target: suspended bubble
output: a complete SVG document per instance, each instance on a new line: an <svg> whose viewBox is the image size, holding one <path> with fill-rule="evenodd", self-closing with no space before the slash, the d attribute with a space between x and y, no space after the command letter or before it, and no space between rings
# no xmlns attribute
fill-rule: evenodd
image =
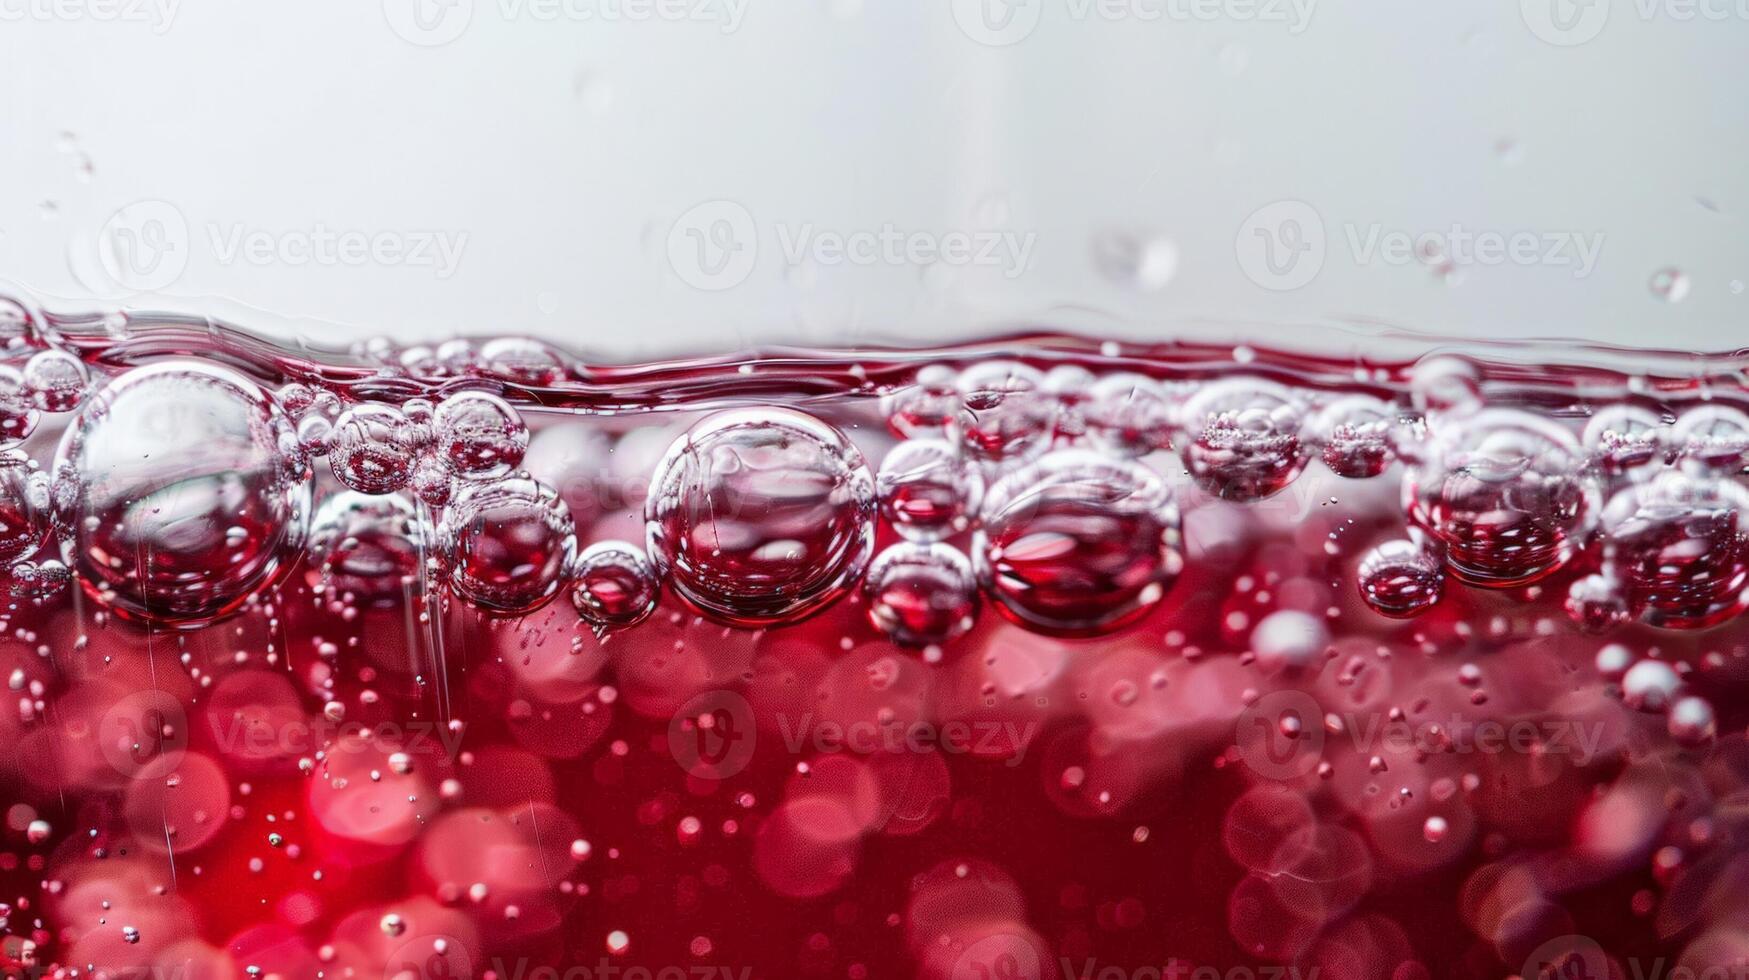
<svg viewBox="0 0 1749 980"><path fill-rule="evenodd" d="M899 535L914 541L937 541L967 530L982 500L983 478L961 458L954 446L942 440L918 439L900 443L887 454L876 477L876 489L882 515Z"/></svg>
<svg viewBox="0 0 1749 980"><path fill-rule="evenodd" d="M336 421L328 439L328 460L335 477L351 489L370 494L387 494L406 486L416 459L413 424L395 407L379 404L361 404L348 409Z"/></svg>
<svg viewBox="0 0 1749 980"><path fill-rule="evenodd" d="M576 552L574 526L567 508L554 490L529 478L509 478L492 483L466 483L445 511L435 534L454 591L473 604L491 612L510 614L524 613L542 606L557 593Z"/></svg>
<svg viewBox="0 0 1749 980"><path fill-rule="evenodd" d="M408 586L418 579L424 552L424 530L410 503L400 496L343 491L327 498L316 510L311 520L307 550L309 566L329 590L342 595L350 595L369 605L401 600Z"/></svg>
<svg viewBox="0 0 1749 980"><path fill-rule="evenodd" d="M618 541L603 541L589 546L579 554L570 572L572 583L571 600L581 618L593 626L601 629L630 627L645 619L656 608L660 583L655 571L642 549L629 543Z"/></svg>
<svg viewBox="0 0 1749 980"><path fill-rule="evenodd" d="M497 396L482 392L464 392L446 399L436 408L433 419L438 455L456 475L472 478L487 478L506 474L521 463L529 445L529 431L514 408Z"/></svg>
<svg viewBox="0 0 1749 980"><path fill-rule="evenodd" d="M1171 405L1164 391L1153 379L1138 374L1118 373L1100 379L1089 391L1082 410L1088 433L1096 445L1108 451L1134 457L1171 448Z"/></svg>
<svg viewBox="0 0 1749 980"><path fill-rule="evenodd" d="M1701 747L1712 741L1717 733L1716 713L1711 703L1702 697L1690 695L1678 698L1671 707L1667 720L1667 730L1674 740L1687 747Z"/></svg>
<svg viewBox="0 0 1749 980"><path fill-rule="evenodd" d="M1371 396L1355 395L1336 400L1314 416L1307 429L1313 443L1322 446L1322 459L1332 472L1345 478L1362 479L1378 475L1390 465L1393 455L1391 436L1398 417L1396 407Z"/></svg>
<svg viewBox="0 0 1749 980"><path fill-rule="evenodd" d="M1680 452L1683 462L1691 468L1708 471L1736 471L1749 464L1749 416L1737 409L1722 405L1703 405L1686 410L1678 419L1670 438Z"/></svg>
<svg viewBox="0 0 1749 980"><path fill-rule="evenodd" d="M1083 450L1061 450L1003 478L989 491L975 548L978 580L1008 618L1033 629L1064 635L1095 635L1110 632L1137 619L1158 603L1183 566L1178 511L1169 486L1157 473L1141 465Z"/></svg>
<svg viewBox="0 0 1749 980"><path fill-rule="evenodd" d="M1679 675L1667 662L1650 659L1642 659L1629 668L1621 680L1623 702L1631 709L1652 713L1660 713L1666 711L1682 686Z"/></svg>
<svg viewBox="0 0 1749 980"><path fill-rule="evenodd" d="M1180 419L1184 435L1180 451L1190 475L1205 492L1223 499L1244 502L1265 498L1285 488L1303 471L1310 449L1302 440L1303 408L1288 388L1263 379L1245 377L1218 381L1204 386L1183 405Z"/></svg>
<svg viewBox="0 0 1749 980"><path fill-rule="evenodd" d="M124 373L86 401L62 437L54 470L54 496L60 524L70 532L62 548L67 563L97 600L126 617L182 627L201 625L236 609L252 594L274 581L304 542L310 486L281 448L289 437L289 422L276 403L253 382L225 368L186 361L166 361Z"/></svg>
<svg viewBox="0 0 1749 980"><path fill-rule="evenodd" d="M959 550L941 543L902 542L885 549L874 559L864 580L863 593L870 622L900 644L910 646L938 645L963 634L973 626L979 607L977 584L971 563Z"/></svg>
<svg viewBox="0 0 1749 980"><path fill-rule="evenodd" d="M1576 579L1569 588L1564 605L1569 618L1584 632L1599 635L1607 633L1628 623L1634 615L1626 587L1614 574L1596 573Z"/></svg>
<svg viewBox="0 0 1749 980"><path fill-rule="evenodd" d="M838 597L864 569L873 549L874 484L862 455L834 426L789 408L721 411L698 422L670 446L652 478L646 509L649 552L680 597L703 612L732 623L751 625L803 618Z"/></svg>
<svg viewBox="0 0 1749 980"><path fill-rule="evenodd" d="M1649 282L1649 288L1655 297L1672 304L1682 302L1690 293L1692 284L1689 276L1681 270L1673 267L1667 267L1654 272Z"/></svg>
<svg viewBox="0 0 1749 980"><path fill-rule="evenodd" d="M441 509L453 498L455 479L448 467L431 457L422 457L410 477L408 486L413 495L428 506Z"/></svg>
<svg viewBox="0 0 1749 980"><path fill-rule="evenodd" d="M40 417L39 411L20 371L8 365L0 365L0 448L13 446L27 438L35 431Z"/></svg>
<svg viewBox="0 0 1749 980"><path fill-rule="evenodd" d="M314 412L300 419L297 424L294 437L301 452L308 457L314 458L327 455L334 424L327 418Z"/></svg>
<svg viewBox="0 0 1749 980"><path fill-rule="evenodd" d="M1659 417L1651 411L1631 405L1612 405L1599 411L1590 419L1582 433L1581 440L1591 464L1610 476L1631 474L1661 462L1664 458L1666 429Z"/></svg>
<svg viewBox="0 0 1749 980"><path fill-rule="evenodd" d="M35 553L50 536L53 515L51 506L49 481L45 474L38 472L21 455L3 454L0 458L0 563L8 563Z"/></svg>
<svg viewBox="0 0 1749 980"><path fill-rule="evenodd" d="M963 420L962 444L969 457L983 462L1000 463L1030 459L1048 448L1052 427L1053 401L1043 389L1043 376L1038 370L1019 362L998 360L980 363L962 371L955 382L965 413Z"/></svg>
<svg viewBox="0 0 1749 980"><path fill-rule="evenodd" d="M1468 584L1492 588L1515 587L1533 582L1559 569L1579 550L1596 510L1594 491L1579 475L1584 452L1569 431L1540 417L1512 409L1486 409L1438 429L1426 457L1405 476L1405 495L1411 522L1425 531L1453 574Z"/></svg>
<svg viewBox="0 0 1749 980"><path fill-rule="evenodd" d="M1632 604L1649 625L1677 629L1700 629L1728 620L1749 606L1749 526L1749 492L1736 482L1669 470L1651 481L1626 488L1615 495L1604 509L1601 524L1606 556L1627 587Z"/></svg>
<svg viewBox="0 0 1749 980"><path fill-rule="evenodd" d="M1420 360L1411 370L1409 381L1412 403L1417 410L1434 415L1442 414L1451 415L1466 413L1480 408L1483 402L1481 373L1472 361L1450 355L1436 355Z"/></svg>
<svg viewBox="0 0 1749 980"><path fill-rule="evenodd" d="M49 348L34 354L27 362L22 373L22 379L33 403L38 409L55 413L73 411L82 399L89 381L89 374L84 362L75 355L56 348Z"/></svg>
<svg viewBox="0 0 1749 980"><path fill-rule="evenodd" d="M1179 248L1171 239L1160 236L1139 235L1120 231L1110 231L1095 236L1093 243L1093 263L1105 277L1114 283L1144 291L1158 291L1173 281L1179 266Z"/></svg>
<svg viewBox="0 0 1749 980"><path fill-rule="evenodd" d="M943 438L954 435L963 410L955 384L957 376L951 368L939 364L925 366L918 371L913 384L886 396L883 400L883 412L893 433L903 438Z"/></svg>
<svg viewBox="0 0 1749 980"><path fill-rule="evenodd" d="M1385 542L1374 548L1363 557L1357 569L1357 580L1361 596L1368 606L1378 613L1395 618L1406 618L1420 615L1439 601L1443 587L1443 570L1438 562L1412 541L1399 539Z"/></svg>
<svg viewBox="0 0 1749 980"><path fill-rule="evenodd" d="M1319 665L1330 651L1331 637L1325 622L1318 617L1298 610L1278 610L1260 620L1250 633L1249 644L1260 669L1269 674L1307 669Z"/></svg>
<svg viewBox="0 0 1749 980"><path fill-rule="evenodd" d="M275 396L284 410L292 416L299 416L314 405L317 393L308 385L298 382L292 382L284 385L277 391Z"/></svg>
<svg viewBox="0 0 1749 980"><path fill-rule="evenodd" d="M66 590L72 579L71 571L62 562L52 559L46 559L40 562L26 560L17 562L11 566L8 572L7 588L10 595L16 598L41 601L53 598Z"/></svg>

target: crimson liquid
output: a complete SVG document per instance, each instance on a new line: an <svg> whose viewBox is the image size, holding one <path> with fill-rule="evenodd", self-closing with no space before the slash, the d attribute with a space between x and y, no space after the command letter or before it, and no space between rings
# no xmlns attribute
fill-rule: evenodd
<svg viewBox="0 0 1749 980"><path fill-rule="evenodd" d="M1749 602L1749 417L1736 361L1690 358L1686 374L1635 371L1673 359L1571 349L1567 365L1448 355L1404 362L1192 345L1125 346L1034 334L935 350L773 351L609 367L515 336L329 351L290 348L223 324L143 314L49 315L10 300L0 312L0 560L4 564L0 965L7 977L346 978L1133 980L1726 977L1749 975L1749 668L1739 616Z"/></svg>

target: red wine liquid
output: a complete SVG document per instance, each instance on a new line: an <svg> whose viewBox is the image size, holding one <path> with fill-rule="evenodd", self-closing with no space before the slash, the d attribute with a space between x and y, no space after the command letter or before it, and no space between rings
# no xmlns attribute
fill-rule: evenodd
<svg viewBox="0 0 1749 980"><path fill-rule="evenodd" d="M1749 976L1749 664L1740 616L1749 601L1749 420L1735 360L1579 349L1530 357L1508 348L1400 362L1190 345L1122 346L1035 334L933 350L769 351L610 367L519 337L314 352L219 324L153 315L50 315L9 300L0 310L0 531L5 833L0 839L0 971L10 977L346 978L935 978L941 980Z"/></svg>

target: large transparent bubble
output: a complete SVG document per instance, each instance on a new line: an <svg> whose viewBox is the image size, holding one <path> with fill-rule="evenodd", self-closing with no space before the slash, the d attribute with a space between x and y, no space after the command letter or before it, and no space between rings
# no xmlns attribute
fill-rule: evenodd
<svg viewBox="0 0 1749 980"><path fill-rule="evenodd" d="M305 536L310 491L289 420L274 400L250 379L217 365L170 361L128 371L86 402L62 438L55 465L55 505L66 534L63 555L91 595L123 617L179 627L197 626L233 611L279 575L296 556Z"/></svg>

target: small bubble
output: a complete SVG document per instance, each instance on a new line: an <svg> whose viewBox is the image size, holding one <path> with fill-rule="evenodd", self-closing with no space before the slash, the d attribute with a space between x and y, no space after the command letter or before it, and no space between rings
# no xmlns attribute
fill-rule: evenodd
<svg viewBox="0 0 1749 980"><path fill-rule="evenodd" d="M1652 275L1649 286L1654 296L1669 303L1680 303L1687 297L1691 288L1691 282L1687 274L1680 270L1672 267L1659 270Z"/></svg>

